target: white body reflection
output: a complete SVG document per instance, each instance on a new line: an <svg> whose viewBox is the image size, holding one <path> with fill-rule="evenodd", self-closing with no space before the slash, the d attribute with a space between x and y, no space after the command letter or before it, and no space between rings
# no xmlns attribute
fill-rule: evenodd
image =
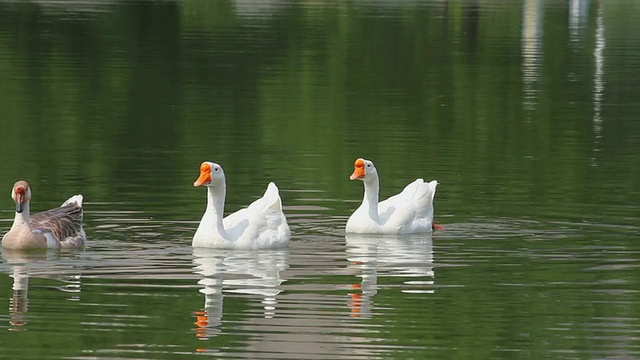
<svg viewBox="0 0 640 360"><path fill-rule="evenodd" d="M59 280L64 284L57 288L62 291L72 293L68 300L77 300L81 287L81 276L78 270L72 266L72 272L68 273L69 267L60 262L60 251L28 252L17 250L3 249L2 254L3 259L11 267L11 272L9 276L13 278L12 295L9 300L10 330L15 331L21 331L26 330L26 326L28 322L28 318L27 314L29 306L28 290L30 278L49 278Z"/></svg>
<svg viewBox="0 0 640 360"><path fill-rule="evenodd" d="M269 318L275 314L277 306L277 296L281 291L280 286L283 281L280 276L280 272L288 268L288 249L254 251L248 250L194 248L194 272L202 276L198 283L203 286L199 291L205 295L204 309L195 312L196 320L196 336L200 339L205 340L219 333L223 314L223 292L256 295L261 297L264 317Z"/></svg>
<svg viewBox="0 0 640 360"><path fill-rule="evenodd" d="M378 277L403 277L412 278L404 281L401 287L401 292L409 292L434 293L435 273L433 267L433 258L432 235L428 234L405 236L386 236L382 237L348 234L346 237L348 269L362 279L360 283L351 285L355 292L350 294L351 298L350 302L351 316L369 318L373 313L373 298L378 292Z"/></svg>

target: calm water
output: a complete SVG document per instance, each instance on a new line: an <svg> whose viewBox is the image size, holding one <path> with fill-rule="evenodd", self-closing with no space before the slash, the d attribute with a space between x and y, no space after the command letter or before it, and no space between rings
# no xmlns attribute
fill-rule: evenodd
<svg viewBox="0 0 640 360"><path fill-rule="evenodd" d="M77 192L85 195L87 250L75 253L1 253L0 270L0 357L11 359L182 359L196 355L232 358L378 359L640 359L640 101L640 8L632 1L380 1L324 2L320 1L0 1L0 191L0 232L9 229L14 213L8 191L20 177L32 182L34 211L51 208ZM191 248L190 243L205 206L205 192L192 186L203 160L218 161L225 169L228 184L227 211L234 211L262 194L269 180L278 183L294 236L288 249L273 251L226 251ZM355 157L374 159L381 175L381 197L391 196L416 177L439 180L435 217L447 229L430 236L392 238L344 237L345 221L361 200L362 184L348 180Z"/></svg>

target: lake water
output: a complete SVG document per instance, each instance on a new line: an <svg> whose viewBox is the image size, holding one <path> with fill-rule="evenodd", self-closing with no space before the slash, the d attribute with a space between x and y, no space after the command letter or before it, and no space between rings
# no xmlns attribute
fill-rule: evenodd
<svg viewBox="0 0 640 360"><path fill-rule="evenodd" d="M75 192L84 194L88 247L82 252L27 253L3 251L0 269L0 357L10 359L186 359L198 356L263 359L640 359L640 199L640 8L633 1L350 1L0 1L0 191L0 233L11 227L14 207L9 195L14 180L26 179L32 184L34 212L57 206ZM265 251L194 249L189 245L206 204L204 189L191 186L204 159L221 163L227 175L227 211L234 211L261 195L270 180L278 183L293 236L288 249ZM381 177L381 198L393 195L414 178L437 179L436 221L447 228L432 235L381 239L345 236L343 225L362 199L362 183L348 181L357 156L374 160Z"/></svg>

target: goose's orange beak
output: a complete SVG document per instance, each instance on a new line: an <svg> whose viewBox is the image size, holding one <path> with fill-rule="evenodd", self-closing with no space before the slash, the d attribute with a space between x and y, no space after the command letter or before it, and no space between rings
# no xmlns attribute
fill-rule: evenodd
<svg viewBox="0 0 640 360"><path fill-rule="evenodd" d="M361 179L365 176L365 164L363 159L357 159L354 164L354 172L350 175L350 180Z"/></svg>
<svg viewBox="0 0 640 360"><path fill-rule="evenodd" d="M200 174L196 181L192 184L196 187L211 183L212 179L211 178L211 166L207 163L203 163L200 167Z"/></svg>
<svg viewBox="0 0 640 360"><path fill-rule="evenodd" d="M15 188L16 200L15 205L16 203L16 212L18 213L22 213L24 208L25 191L24 187L20 186L19 186Z"/></svg>

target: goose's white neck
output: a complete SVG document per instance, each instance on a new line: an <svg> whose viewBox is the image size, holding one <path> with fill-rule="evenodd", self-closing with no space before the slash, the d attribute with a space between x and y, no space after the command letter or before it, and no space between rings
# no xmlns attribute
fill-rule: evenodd
<svg viewBox="0 0 640 360"><path fill-rule="evenodd" d="M29 202L27 202L23 204L23 210L21 213L15 212L14 223L13 221L12 229L16 228L29 227L30 215L30 207Z"/></svg>
<svg viewBox="0 0 640 360"><path fill-rule="evenodd" d="M364 195L361 207L366 210L370 218L379 224L378 204L379 200L379 182L378 178L374 176L370 178L364 179Z"/></svg>
<svg viewBox="0 0 640 360"><path fill-rule="evenodd" d="M206 225L210 227L208 230L213 232L226 239L226 232L223 226L224 207L226 192L226 184L223 181L216 186L207 186L208 194L207 207L203 218L211 222Z"/></svg>

